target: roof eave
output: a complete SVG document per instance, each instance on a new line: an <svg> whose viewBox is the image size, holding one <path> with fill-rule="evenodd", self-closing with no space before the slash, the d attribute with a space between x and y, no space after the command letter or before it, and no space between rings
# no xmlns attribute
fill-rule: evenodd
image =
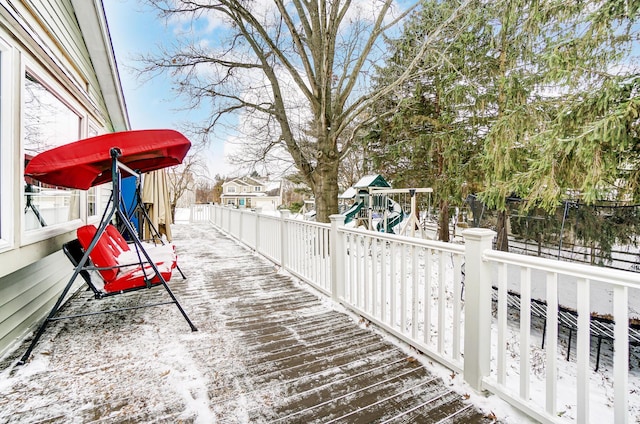
<svg viewBox="0 0 640 424"><path fill-rule="evenodd" d="M102 0L71 0L73 7L96 73L100 87L114 131L130 130L130 125L128 113L120 79Z"/></svg>

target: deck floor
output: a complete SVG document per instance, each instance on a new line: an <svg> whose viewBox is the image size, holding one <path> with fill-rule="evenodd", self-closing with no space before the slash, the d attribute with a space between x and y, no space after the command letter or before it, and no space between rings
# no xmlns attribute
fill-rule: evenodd
<svg viewBox="0 0 640 424"><path fill-rule="evenodd" d="M482 423L495 421L469 403L465 393L457 393L439 377L394 344L304 288L299 283L277 271L275 267L207 225L180 225L174 226L175 243L180 254L179 265L188 278L183 281L176 272L170 286L199 330L192 333L174 305L149 308L52 322L27 365L13 368L12 362L24 351L24 346L0 364L0 423L138 422L269 423ZM165 290L153 289L96 301L84 290L67 303L65 313L84 312L131 305L167 297Z"/></svg>

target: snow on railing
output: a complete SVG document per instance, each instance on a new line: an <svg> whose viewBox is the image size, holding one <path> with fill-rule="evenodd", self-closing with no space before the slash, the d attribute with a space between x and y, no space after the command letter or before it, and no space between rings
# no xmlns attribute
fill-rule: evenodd
<svg viewBox="0 0 640 424"><path fill-rule="evenodd" d="M640 300L640 274L494 251L490 250L495 232L483 229L470 229L463 232L465 245L444 243L344 227L344 215L333 215L331 225L293 219L286 210L280 216L211 205L208 212L192 211L192 217L207 216L214 225L343 305L456 372L462 373L465 380L473 389L490 391L541 422L607 422L626 423L638 410L638 404L629 410L629 314L631 293ZM594 373L591 362L591 314L595 311L614 317L614 354L601 373ZM566 361L560 345L562 324L557 311L575 309L577 333L575 361ZM535 321L541 310L547 312L543 322ZM513 306L513 292L518 294L517 311Z"/></svg>

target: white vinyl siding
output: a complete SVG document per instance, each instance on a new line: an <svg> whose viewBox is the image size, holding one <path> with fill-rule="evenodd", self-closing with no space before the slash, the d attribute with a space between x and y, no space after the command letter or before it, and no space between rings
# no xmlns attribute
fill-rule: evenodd
<svg viewBox="0 0 640 424"><path fill-rule="evenodd" d="M57 252L0 279L0 357L14 343L20 340L30 331L34 321L34 317L43 317L49 312L71 275L73 267L61 251ZM76 280L77 285L81 279Z"/></svg>

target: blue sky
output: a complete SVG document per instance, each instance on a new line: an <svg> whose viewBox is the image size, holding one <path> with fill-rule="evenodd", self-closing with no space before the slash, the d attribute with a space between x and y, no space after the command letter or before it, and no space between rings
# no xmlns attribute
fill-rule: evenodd
<svg viewBox="0 0 640 424"><path fill-rule="evenodd" d="M165 26L164 21L158 18L154 11L144 7L138 0L103 0L104 7L108 22L132 129L170 128L179 130L182 125L191 122L200 122L205 116L203 111L180 111L184 104L177 99L171 89L171 82L161 75L151 79L138 77L134 69L142 65L136 61L136 57L156 50L159 45L170 42L173 37L173 30ZM232 172L230 165L223 163L224 145L223 140L212 140L209 150L209 176L213 177L217 174L228 175Z"/></svg>

